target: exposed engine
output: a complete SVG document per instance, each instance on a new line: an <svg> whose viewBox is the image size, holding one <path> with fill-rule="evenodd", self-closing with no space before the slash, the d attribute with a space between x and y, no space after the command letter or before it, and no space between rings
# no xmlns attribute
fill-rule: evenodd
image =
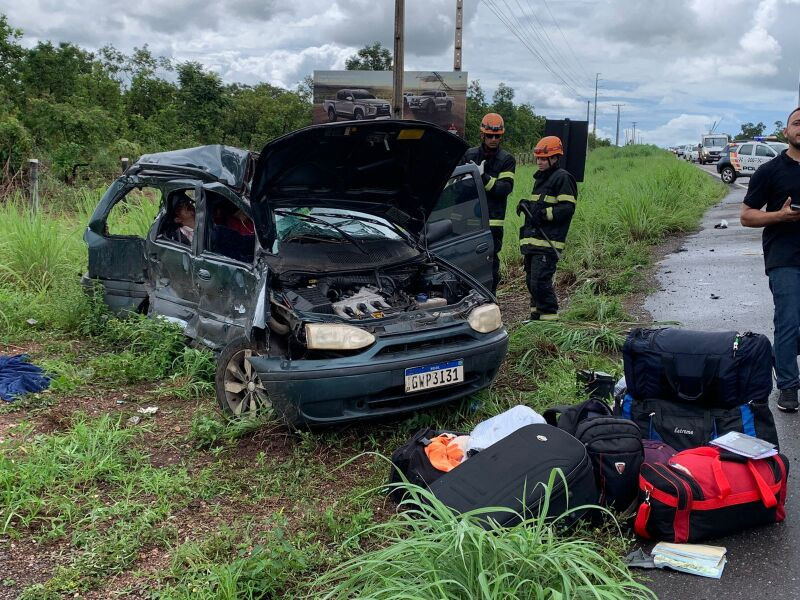
<svg viewBox="0 0 800 600"><path fill-rule="evenodd" d="M449 271L441 268L434 263L417 263L391 269L330 275L286 274L281 275L282 293L285 307L299 311L333 315L350 320L375 319L410 311L443 307L460 302L472 289Z"/></svg>

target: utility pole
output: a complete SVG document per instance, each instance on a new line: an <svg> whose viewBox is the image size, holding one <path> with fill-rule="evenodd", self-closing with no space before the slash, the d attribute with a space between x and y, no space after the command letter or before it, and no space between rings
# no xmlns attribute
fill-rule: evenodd
<svg viewBox="0 0 800 600"><path fill-rule="evenodd" d="M590 120L590 109L591 101L589 100L587 100L587 127Z"/></svg>
<svg viewBox="0 0 800 600"><path fill-rule="evenodd" d="M455 34L454 53L454 71L461 71L462 63L462 36L463 14L463 0L456 0Z"/></svg>
<svg viewBox="0 0 800 600"><path fill-rule="evenodd" d="M395 21L393 69L393 115L395 119L403 119L403 85L404 63L404 8L405 0L395 0Z"/></svg>
<svg viewBox="0 0 800 600"><path fill-rule="evenodd" d="M614 104L617 108L617 113L616 132L616 136L615 145L619 147L619 137L620 115L620 107L624 105L622 104Z"/></svg>
<svg viewBox="0 0 800 600"><path fill-rule="evenodd" d="M596 135L596 131L597 109L597 99L598 89L599 75L602 74L598 72L596 75L595 96L594 99L594 114L593 135L597 136Z"/></svg>
<svg viewBox="0 0 800 600"><path fill-rule="evenodd" d="M632 122L633 127L632 138L632 142L635 146L636 142L636 126L637 122Z"/></svg>

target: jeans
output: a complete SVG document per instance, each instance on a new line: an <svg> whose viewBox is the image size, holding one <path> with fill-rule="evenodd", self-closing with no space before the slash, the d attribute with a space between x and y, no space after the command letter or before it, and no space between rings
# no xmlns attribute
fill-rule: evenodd
<svg viewBox="0 0 800 600"><path fill-rule="evenodd" d="M778 267L770 269L768 274L770 289L773 295L774 309L774 344L775 368L777 379L777 388L782 389L799 387L797 355L800 338L800 267Z"/></svg>

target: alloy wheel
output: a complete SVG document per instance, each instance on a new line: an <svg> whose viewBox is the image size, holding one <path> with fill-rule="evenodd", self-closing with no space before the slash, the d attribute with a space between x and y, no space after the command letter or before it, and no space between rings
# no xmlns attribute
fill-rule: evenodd
<svg viewBox="0 0 800 600"><path fill-rule="evenodd" d="M251 358L258 355L252 349L246 348L235 353L227 363L224 376L224 388L225 400L232 414L237 417L244 415L254 416L263 412L272 406L265 388L251 363Z"/></svg>

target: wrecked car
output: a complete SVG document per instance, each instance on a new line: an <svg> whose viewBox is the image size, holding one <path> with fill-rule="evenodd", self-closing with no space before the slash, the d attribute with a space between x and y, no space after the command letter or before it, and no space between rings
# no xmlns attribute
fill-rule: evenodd
<svg viewBox="0 0 800 600"><path fill-rule="evenodd" d="M490 292L492 244L486 200L479 173L475 165L456 166L466 148L464 141L429 123L390 120L311 126L272 141L258 154L225 146L209 146L143 156L105 192L85 232L89 262L83 285L102 291L105 302L114 312L138 311L179 323L188 338L219 353L215 384L219 405L230 415L252 414L271 408L290 423L330 423L395 414L441 404L472 394L490 384L506 354L508 341L498 306ZM133 192L151 188L161 198L159 212L145 238L108 232L109 215ZM190 233L182 217L189 201L194 215Z"/></svg>

